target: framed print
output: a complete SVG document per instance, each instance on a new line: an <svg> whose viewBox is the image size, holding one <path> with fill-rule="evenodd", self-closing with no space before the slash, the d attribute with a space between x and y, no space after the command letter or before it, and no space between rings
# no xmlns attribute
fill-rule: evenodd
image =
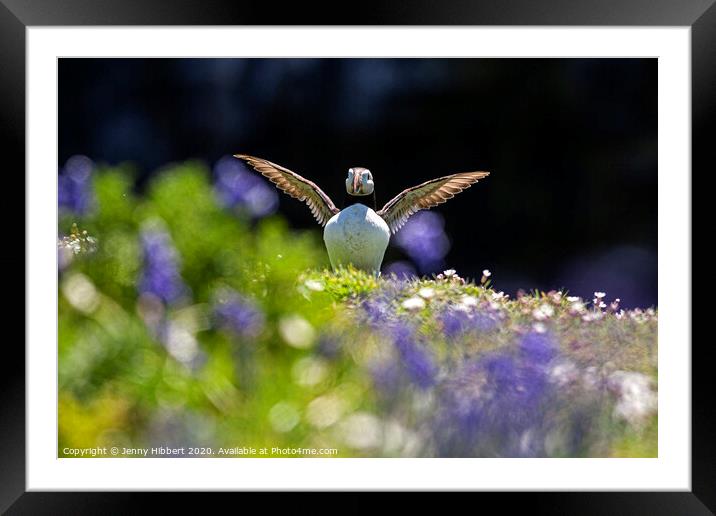
<svg viewBox="0 0 716 516"><path fill-rule="evenodd" d="M549 13L522 3L437 6L388 3L344 17L312 19L309 11L273 13L266 6L151 2L140 11L109 1L106 6L5 1L2 7L3 124L14 170L26 170L26 344L5 379L2 505L10 514L134 510L129 496L89 491L421 491L524 492L498 495L542 512L709 514L715 506L706 349L692 337L692 170L711 162L716 8L703 1L660 6L635 1L607 11L596 2L554 6Z"/></svg>

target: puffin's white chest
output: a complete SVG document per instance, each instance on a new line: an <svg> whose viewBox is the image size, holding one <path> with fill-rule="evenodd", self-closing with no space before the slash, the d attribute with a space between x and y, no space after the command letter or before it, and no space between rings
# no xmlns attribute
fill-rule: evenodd
<svg viewBox="0 0 716 516"><path fill-rule="evenodd" d="M339 265L346 265L351 264L357 268L372 272L379 272L380 268L390 237L390 230L385 221L373 210L361 204L355 204L346 208L331 218L326 225L324 231L324 240L332 266L335 270Z"/></svg>

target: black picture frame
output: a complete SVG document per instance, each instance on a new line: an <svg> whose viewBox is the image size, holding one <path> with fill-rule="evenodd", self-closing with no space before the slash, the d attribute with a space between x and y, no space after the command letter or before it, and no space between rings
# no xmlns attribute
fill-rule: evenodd
<svg viewBox="0 0 716 516"><path fill-rule="evenodd" d="M365 1L349 5L337 3L330 7L299 2L281 6L264 1L129 0L0 0L0 133L6 146L5 177L18 182L13 192L24 191L25 149L25 31L29 26L66 25L548 25L690 26L692 42L692 178L711 172L716 158L716 147L709 136L716 133L716 0L552 0L540 2L526 0L458 1L433 2L429 0ZM692 349L692 491L685 492L481 493L475 495L498 504L501 511L527 508L531 514L713 514L716 509L715 427L710 396L714 389L708 354L710 339L694 340ZM5 367L0 379L1 412L0 423L0 510L12 514L98 514L135 513L150 509L149 499L159 494L25 492L25 354L18 338L5 341ZM176 493L162 494L163 509L175 504L190 508L187 495ZM26 266L18 260L12 266L15 271ZM674 281L692 281L683 275ZM20 285L12 285L16 292L23 292ZM360 502L339 507L360 507ZM691 216L695 224L704 219ZM26 305L17 301L16 310ZM15 209L8 222L19 213Z"/></svg>

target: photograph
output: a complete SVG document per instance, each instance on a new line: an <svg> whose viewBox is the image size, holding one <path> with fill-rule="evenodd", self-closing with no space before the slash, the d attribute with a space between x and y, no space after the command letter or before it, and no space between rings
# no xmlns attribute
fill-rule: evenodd
<svg viewBox="0 0 716 516"><path fill-rule="evenodd" d="M57 158L57 458L658 458L658 253L658 58L356 58L91 58L57 58L58 153Z"/></svg>

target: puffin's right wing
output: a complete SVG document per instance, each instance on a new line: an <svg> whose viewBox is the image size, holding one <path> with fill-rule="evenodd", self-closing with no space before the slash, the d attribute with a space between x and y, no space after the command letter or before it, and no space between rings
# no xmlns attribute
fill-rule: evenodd
<svg viewBox="0 0 716 516"><path fill-rule="evenodd" d="M257 171L274 183L278 188L292 197L306 202L315 218L323 227L331 217L339 212L332 201L316 184L289 170L267 160L247 155L238 154L233 156L245 161Z"/></svg>
<svg viewBox="0 0 716 516"><path fill-rule="evenodd" d="M481 179L489 175L489 172L471 172L459 173L434 179L403 191L385 205L378 213L386 222L394 235L405 223L411 215L422 209L428 209L445 202Z"/></svg>

